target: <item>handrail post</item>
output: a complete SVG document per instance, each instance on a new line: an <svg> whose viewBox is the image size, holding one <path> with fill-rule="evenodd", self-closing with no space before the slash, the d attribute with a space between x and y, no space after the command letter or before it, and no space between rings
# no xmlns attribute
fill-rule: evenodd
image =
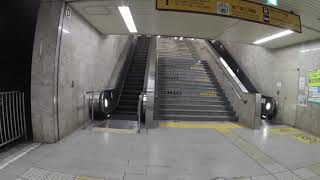
<svg viewBox="0 0 320 180"><path fill-rule="evenodd" d="M94 101L93 103L94 97L94 91L90 92L92 93L91 98L92 98L91 101L91 121L95 120L94 119Z"/></svg>
<svg viewBox="0 0 320 180"><path fill-rule="evenodd" d="M138 105L137 112L138 110L137 114L138 118L138 128L137 132L140 133L141 133L141 114L142 116L141 111L141 106L142 102L141 104L143 94L142 92L139 96Z"/></svg>

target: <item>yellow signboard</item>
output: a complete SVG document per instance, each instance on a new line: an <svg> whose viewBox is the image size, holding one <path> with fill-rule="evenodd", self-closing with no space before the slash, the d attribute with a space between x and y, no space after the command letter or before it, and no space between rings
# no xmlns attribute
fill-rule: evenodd
<svg viewBox="0 0 320 180"><path fill-rule="evenodd" d="M157 0L156 8L159 10L182 11L187 12L203 13L207 14L218 15L229 17L238 18L259 23L270 25L290 30L301 33L301 25L300 16L289 12L272 7L244 0Z"/></svg>

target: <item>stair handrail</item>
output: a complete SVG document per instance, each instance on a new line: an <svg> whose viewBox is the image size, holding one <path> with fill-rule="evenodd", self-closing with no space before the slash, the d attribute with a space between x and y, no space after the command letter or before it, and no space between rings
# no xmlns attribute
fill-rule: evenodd
<svg viewBox="0 0 320 180"><path fill-rule="evenodd" d="M220 76L217 76L220 81L220 85L224 88L226 96L232 101L231 104L239 119L239 121L248 127L254 129L259 129L261 124L261 100L262 96L258 93L249 93L238 78L237 78L235 74L220 55L216 51L206 39L206 44L208 53L212 56L212 61L210 61L212 66L211 68L214 68Z"/></svg>
<svg viewBox="0 0 320 180"><path fill-rule="evenodd" d="M156 95L156 91L155 91L157 78L156 74L157 62L157 55L156 51L157 41L157 36L152 35L154 36L148 37L150 38L149 42L148 55L145 74L144 84L142 92L142 103L141 107L143 107L142 112L144 113L140 116L145 119L145 127L148 128L153 127L154 125L153 119L154 115L153 116L154 110L154 102Z"/></svg>
<svg viewBox="0 0 320 180"><path fill-rule="evenodd" d="M241 100L245 105L248 101L248 100L242 97L241 96L237 89L236 89L232 83L232 81L231 81L229 76L224 72L226 71L222 71L225 76L229 82L230 85L237 95L240 101ZM233 79L239 86L242 91L242 93L248 93L248 92L241 82L236 80L237 79ZM214 63L218 65L221 69L225 69L228 70L228 68L224 66L223 68L221 64L216 62L218 60L214 61ZM212 48L212 46L209 40L206 40L207 44L209 44ZM216 50L214 49L213 49L214 51ZM230 76L232 76L231 73ZM222 58L221 56L220 58Z"/></svg>

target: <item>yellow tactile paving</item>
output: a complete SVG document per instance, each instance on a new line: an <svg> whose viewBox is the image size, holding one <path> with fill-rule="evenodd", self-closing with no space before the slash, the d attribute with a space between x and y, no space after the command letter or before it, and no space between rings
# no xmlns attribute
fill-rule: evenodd
<svg viewBox="0 0 320 180"><path fill-rule="evenodd" d="M282 135L292 135L299 134L303 131L301 131L295 128L289 127L287 128L271 128L271 130L270 130L273 134Z"/></svg>
<svg viewBox="0 0 320 180"><path fill-rule="evenodd" d="M277 135L281 135L293 137L295 139L303 143L308 144L313 144L320 143L320 138L315 136L311 134L300 130L295 128L289 127L287 128L272 128L270 131L275 134Z"/></svg>
<svg viewBox="0 0 320 180"><path fill-rule="evenodd" d="M235 123L210 123L202 122L204 123L186 122L161 122L160 125L160 127L165 128L177 128L202 129L214 129L220 132L226 132L230 130L231 129L242 128L244 127L240 125Z"/></svg>
<svg viewBox="0 0 320 180"><path fill-rule="evenodd" d="M320 138L317 137L307 133L304 133L300 134L294 135L294 138L306 144L313 144L320 143Z"/></svg>

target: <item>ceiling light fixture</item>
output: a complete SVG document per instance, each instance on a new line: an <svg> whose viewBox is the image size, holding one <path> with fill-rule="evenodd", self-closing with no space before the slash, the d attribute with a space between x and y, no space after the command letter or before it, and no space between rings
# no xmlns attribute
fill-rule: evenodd
<svg viewBox="0 0 320 180"><path fill-rule="evenodd" d="M180 40L183 40L183 37L180 37Z"/></svg>
<svg viewBox="0 0 320 180"><path fill-rule="evenodd" d="M136 33L137 31L132 15L129 7L127 6L118 6L118 8L120 12L122 17L125 22L128 29L131 33Z"/></svg>
<svg viewBox="0 0 320 180"><path fill-rule="evenodd" d="M286 30L286 31L281 32L265 38L258 40L254 42L253 43L257 45L260 44L276 39L282 37L293 33L294 32L290 30Z"/></svg>
<svg viewBox="0 0 320 180"><path fill-rule="evenodd" d="M320 48L316 48L312 49L308 49L302 50L300 52L304 53L307 52L320 50Z"/></svg>
<svg viewBox="0 0 320 180"><path fill-rule="evenodd" d="M174 37L175 40L177 40L177 37Z"/></svg>

